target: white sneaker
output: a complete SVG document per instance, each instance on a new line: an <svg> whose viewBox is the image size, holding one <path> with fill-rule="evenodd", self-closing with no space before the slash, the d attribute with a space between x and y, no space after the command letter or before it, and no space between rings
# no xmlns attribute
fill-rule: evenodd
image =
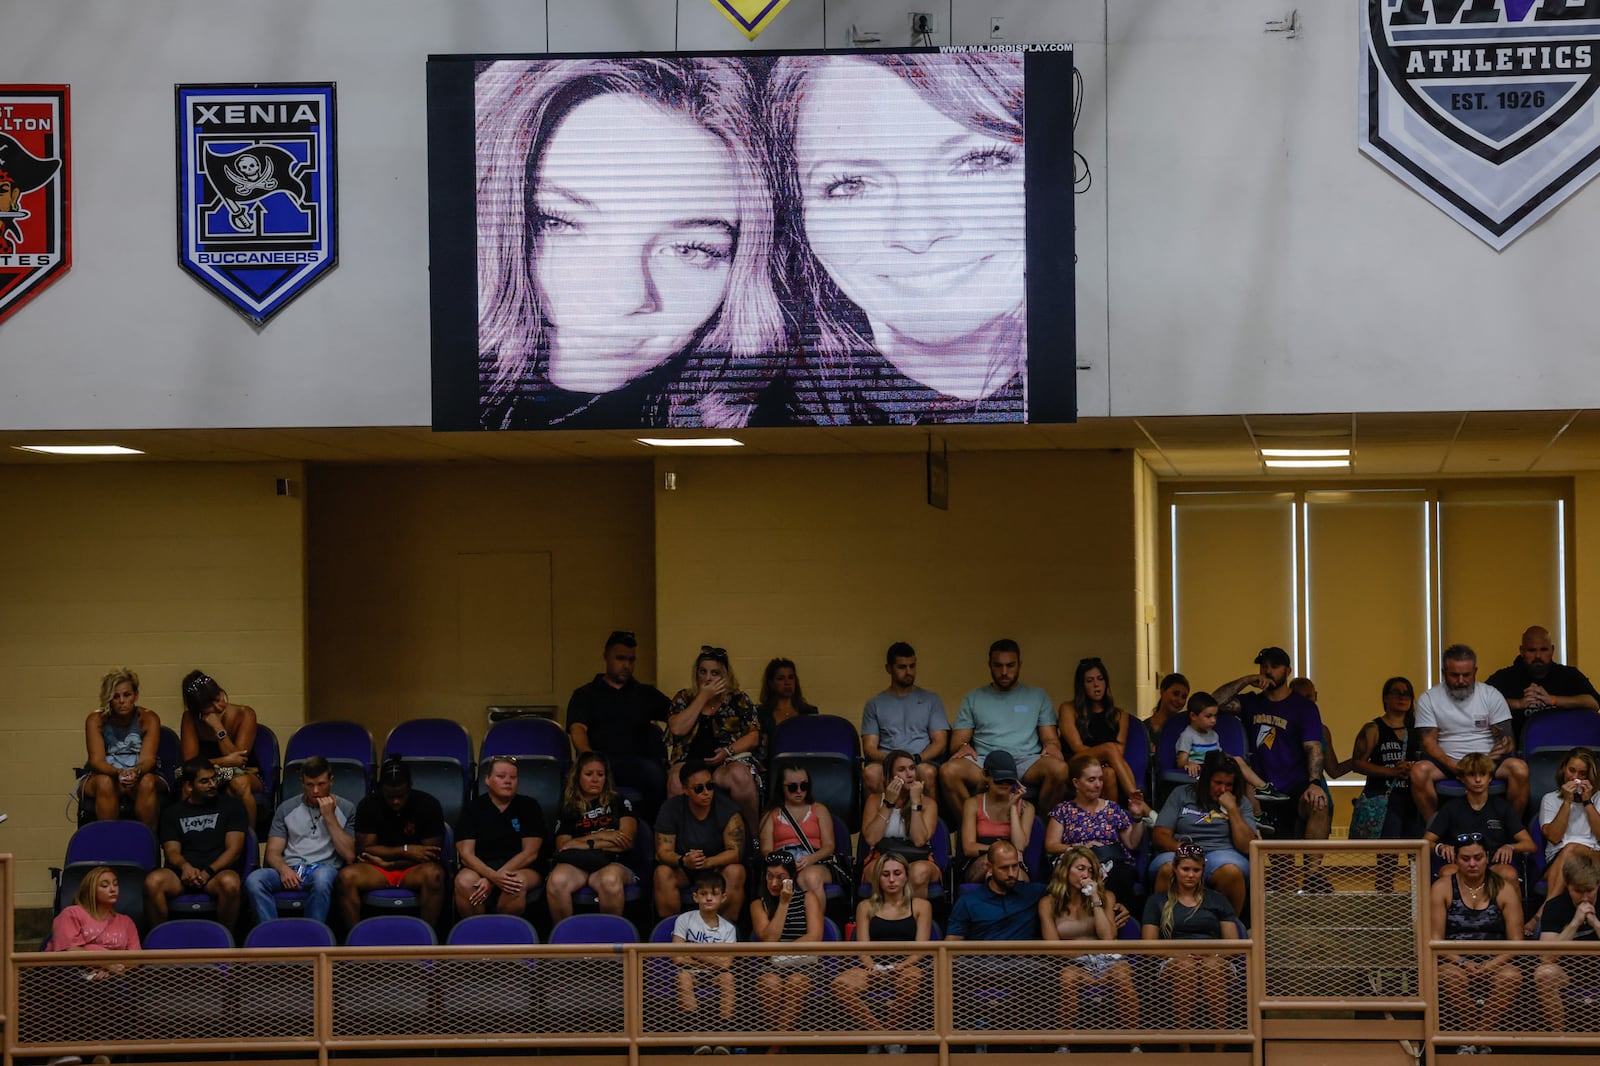
<svg viewBox="0 0 1600 1066"><path fill-rule="evenodd" d="M1070 1047L1064 1045L1058 1047L1055 1052L1055 1054L1070 1054L1071 1051Z"/></svg>
<svg viewBox="0 0 1600 1066"><path fill-rule="evenodd" d="M49 1066L81 1066L82 1058L77 1055L64 1055L49 1060Z"/></svg>
<svg viewBox="0 0 1600 1066"><path fill-rule="evenodd" d="M1477 1045L1459 1045L1456 1050L1456 1054L1461 1055L1477 1055L1479 1050Z"/></svg>
<svg viewBox="0 0 1600 1066"><path fill-rule="evenodd" d="M1143 1050L1141 1045L1135 1044L1129 1047L1129 1053L1142 1053Z"/></svg>
<svg viewBox="0 0 1600 1066"><path fill-rule="evenodd" d="M888 1054L897 1055L902 1055L907 1053L907 1045L903 1044L888 1044L885 1049Z"/></svg>

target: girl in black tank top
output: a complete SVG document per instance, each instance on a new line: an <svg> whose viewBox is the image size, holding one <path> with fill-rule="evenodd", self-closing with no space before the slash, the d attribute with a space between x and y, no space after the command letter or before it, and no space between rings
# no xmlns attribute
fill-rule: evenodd
<svg viewBox="0 0 1600 1066"><path fill-rule="evenodd" d="M783 942L817 942L823 939L823 909L821 892L803 893L796 883L797 868L793 854L776 851L764 857L765 870L761 896L751 903L750 914L755 941L772 944ZM771 1030L791 1033L813 987L812 970L821 957L814 955L768 956L768 969L757 978L757 990L765 1021Z"/></svg>
<svg viewBox="0 0 1600 1066"><path fill-rule="evenodd" d="M844 970L833 979L832 990L841 1007L864 1029L915 1030L931 1025L931 1017L913 1016L925 1003L921 993L926 955L875 953L857 956L860 965ZM857 906L854 937L863 944L925 942L931 937L931 903L912 894L909 883L910 859L891 851L875 866L872 897ZM888 992L880 1017L866 998L869 989ZM890 1051L904 1051L904 1045L889 1044Z"/></svg>

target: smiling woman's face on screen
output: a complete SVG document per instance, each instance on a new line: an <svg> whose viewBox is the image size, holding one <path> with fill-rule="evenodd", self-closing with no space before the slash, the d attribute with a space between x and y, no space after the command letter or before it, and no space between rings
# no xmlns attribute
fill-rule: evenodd
<svg viewBox="0 0 1600 1066"><path fill-rule="evenodd" d="M948 348L977 338L1000 318L1022 307L1025 253L1023 148L1020 143L963 125L933 106L902 78L874 63L835 57L811 74L797 120L795 148L807 239L815 255L842 291L867 315L878 348L893 359L897 347Z"/></svg>
<svg viewBox="0 0 1600 1066"><path fill-rule="evenodd" d="M636 96L608 93L575 106L551 134L540 156L531 195L530 225L536 227L533 272L548 330L548 377L557 387L576 392L601 393L613 390L661 365L684 349L720 308L726 295L740 219L734 190L735 170L726 147L700 124Z"/></svg>

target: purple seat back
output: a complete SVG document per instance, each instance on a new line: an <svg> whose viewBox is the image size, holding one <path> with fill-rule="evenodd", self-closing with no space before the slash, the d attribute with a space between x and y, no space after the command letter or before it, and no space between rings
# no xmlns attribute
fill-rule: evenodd
<svg viewBox="0 0 1600 1066"><path fill-rule="evenodd" d="M860 744L859 735L853 722L840 716L822 714L808 715L803 714L782 722L774 729L771 740L771 757L775 758L788 754L810 754L833 753L852 760L860 758Z"/></svg>
<svg viewBox="0 0 1600 1066"><path fill-rule="evenodd" d="M436 718L420 718L402 722L391 730L384 746L383 757L386 760L396 755L406 758L420 758L451 759L468 768L473 764L471 739L465 727L452 719Z"/></svg>
<svg viewBox="0 0 1600 1066"><path fill-rule="evenodd" d="M450 931L447 943L453 945L487 946L524 945L537 945L539 940L536 930L526 919L515 915L491 914L481 914L467 917L458 922Z"/></svg>
<svg viewBox="0 0 1600 1066"><path fill-rule="evenodd" d="M153 833L140 822L127 820L90 822L74 832L68 843L65 859L66 865L90 865L137 866L148 872L156 868L159 860L158 844Z"/></svg>
<svg viewBox="0 0 1600 1066"><path fill-rule="evenodd" d="M1524 726L1523 749L1530 754L1543 750L1567 750L1578 745L1600 749L1600 715L1584 709L1560 709L1540 712L1528 718ZM1546 781L1534 783L1535 790L1543 789Z"/></svg>
<svg viewBox="0 0 1600 1066"><path fill-rule="evenodd" d="M332 930L322 922L300 917L283 917L273 919L252 928L246 937L245 948L307 948L336 946Z"/></svg>
<svg viewBox="0 0 1600 1066"><path fill-rule="evenodd" d="M621 916L601 913L572 915L558 923L551 931L549 943L553 945L638 943L638 932L629 921Z"/></svg>
<svg viewBox="0 0 1600 1066"><path fill-rule="evenodd" d="M362 920L350 929L346 942L346 946L357 947L392 946L432 946L437 944L437 938L433 928L420 918L408 915L382 915Z"/></svg>
<svg viewBox="0 0 1600 1066"><path fill-rule="evenodd" d="M480 748L480 768L483 761L493 756L508 756L520 758L526 756L552 758L562 766L563 770L571 764L572 756L569 738L559 725L549 719L530 717L522 717L502 720L491 725Z"/></svg>
<svg viewBox="0 0 1600 1066"><path fill-rule="evenodd" d="M143 938L142 947L148 950L184 950L227 949L235 947L234 939L227 927L217 922L203 919L186 919L169 921L155 927Z"/></svg>

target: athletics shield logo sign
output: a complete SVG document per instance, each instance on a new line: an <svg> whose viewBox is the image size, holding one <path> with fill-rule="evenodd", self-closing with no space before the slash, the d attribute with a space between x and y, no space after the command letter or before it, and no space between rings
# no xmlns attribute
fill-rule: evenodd
<svg viewBox="0 0 1600 1066"><path fill-rule="evenodd" d="M1363 0L1360 149L1496 249L1501 250L1600 172L1600 100L1596 96L1600 41L1600 0Z"/></svg>
<svg viewBox="0 0 1600 1066"><path fill-rule="evenodd" d="M334 86L330 84L235 85L177 86L179 205L179 256L180 264L257 326L263 324L336 264Z"/></svg>
<svg viewBox="0 0 1600 1066"><path fill-rule="evenodd" d="M70 267L68 86L0 86L0 323Z"/></svg>

